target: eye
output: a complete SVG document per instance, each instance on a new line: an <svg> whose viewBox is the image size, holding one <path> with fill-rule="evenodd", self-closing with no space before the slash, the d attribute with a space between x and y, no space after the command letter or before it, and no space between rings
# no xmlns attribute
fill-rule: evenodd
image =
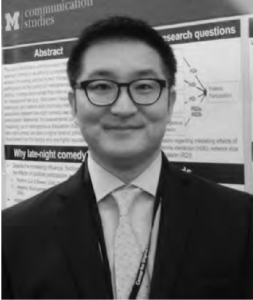
<svg viewBox="0 0 253 300"><path fill-rule="evenodd" d="M133 87L134 91L140 93L148 93L152 92L157 89L157 83L155 81L147 80L140 80L142 81L138 81L134 82Z"/></svg>
<svg viewBox="0 0 253 300"><path fill-rule="evenodd" d="M152 86L148 84L140 84L136 86L136 89L143 90L153 89L152 88Z"/></svg>
<svg viewBox="0 0 253 300"><path fill-rule="evenodd" d="M114 86L112 82L104 81L93 81L95 82L90 82L87 88L88 88L89 91L98 92L109 92L113 90Z"/></svg>

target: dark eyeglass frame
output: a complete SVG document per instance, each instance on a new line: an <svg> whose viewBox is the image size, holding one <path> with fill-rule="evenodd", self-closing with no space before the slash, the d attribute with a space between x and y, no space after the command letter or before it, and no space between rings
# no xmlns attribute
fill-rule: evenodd
<svg viewBox="0 0 253 300"><path fill-rule="evenodd" d="M138 105L145 106L153 105L155 103L160 99L163 89L164 88L169 88L166 83L166 80L161 79L149 78L143 78L135 80L128 82L122 82L120 83L113 80L102 79L86 80L81 82L77 82L74 87L74 90L79 89L85 91L87 98L93 105L101 107L102 106L109 106L115 103L117 100L119 96L121 91L121 87L125 87L127 88L127 92L129 96L134 103ZM105 104L99 104L92 102L92 101L89 97L88 93L87 88L89 84L98 81L105 81L113 83L117 86L118 90L114 100L112 102ZM138 81L142 81L143 80L150 80L154 81L158 83L160 87L160 91L157 98L154 102L150 103L140 103L136 102L131 94L130 87L131 84Z"/></svg>

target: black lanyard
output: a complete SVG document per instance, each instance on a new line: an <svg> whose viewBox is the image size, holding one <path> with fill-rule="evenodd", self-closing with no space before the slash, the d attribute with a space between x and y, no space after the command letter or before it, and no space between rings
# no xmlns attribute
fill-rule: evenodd
<svg viewBox="0 0 253 300"><path fill-rule="evenodd" d="M146 248L143 252L139 267L134 284L133 285L132 290L130 294L129 299L136 299L137 296L141 286L147 268L149 252L150 248L152 233L154 223L157 211L160 204L161 202L162 204L162 197L159 195L157 195L155 201L155 203L153 213L151 229L150 233L149 240L148 244Z"/></svg>
<svg viewBox="0 0 253 300"><path fill-rule="evenodd" d="M85 166L84 171L84 178L88 188L89 188L89 193L90 197L89 197L94 221L94 225L98 238L99 245L101 252L103 261L106 283L108 290L108 298L113 299L113 294L111 280L111 275L109 263L107 253L102 225L101 219L95 195L89 173L87 159L88 155L86 155L84 166ZM143 253L135 281L133 285L132 290L130 294L129 299L136 299L139 291L147 268L148 258L150 247L153 227L157 211L159 206L162 202L163 180L162 171L162 167L160 173L159 183L155 200L151 228L148 245L147 246Z"/></svg>
<svg viewBox="0 0 253 300"><path fill-rule="evenodd" d="M104 236L102 224L100 215L96 199L88 169L88 165L87 160L88 154L86 154L84 165L84 177L85 185L87 185L88 193L88 199L93 221L95 231L98 238L98 245L102 258L103 268L105 280L107 294L107 298L109 299L113 299L114 298L111 280L111 273L108 259Z"/></svg>

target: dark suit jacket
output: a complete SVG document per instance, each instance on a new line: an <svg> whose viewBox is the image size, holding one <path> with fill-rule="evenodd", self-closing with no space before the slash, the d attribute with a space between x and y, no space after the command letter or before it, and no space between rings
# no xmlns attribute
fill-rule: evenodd
<svg viewBox="0 0 253 300"><path fill-rule="evenodd" d="M150 298L253 298L253 232L252 197L247 194L223 187L178 170L163 156L162 175L165 181L158 240L151 286ZM3 211L2 245L3 265L3 298L67 298L71 299L82 298L106 298L111 296L111 283L104 266L98 244L98 234L95 228L89 200L89 188L84 181L84 165L78 172L67 181L15 206Z"/></svg>

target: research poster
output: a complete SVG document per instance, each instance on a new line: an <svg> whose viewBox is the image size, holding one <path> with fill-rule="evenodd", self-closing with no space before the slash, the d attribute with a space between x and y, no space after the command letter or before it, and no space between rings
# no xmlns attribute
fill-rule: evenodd
<svg viewBox="0 0 253 300"><path fill-rule="evenodd" d="M3 14L4 18L3 25L2 108L4 159L4 176L5 194L4 207L11 206L37 194L67 179L78 169L85 158L87 146L72 118L68 100L69 86L66 73L66 65L70 51L74 44L80 24L84 25L101 16L98 1L86 0L64 1L60 2L47 0L43 7L39 1L31 1L25 0L22 9L19 1L15 1L17 7L10 11L8 5ZM177 99L172 120L168 126L162 146L168 158L186 172L192 172L225 185L244 190L244 165L242 131L242 107L243 103L241 88L241 52L240 19L219 21L215 20L155 28L174 49L178 63L178 72L176 88ZM72 26L68 26L70 18L77 21ZM101 2L103 9L107 9L105 2ZM57 6L47 4L57 2Z"/></svg>
<svg viewBox="0 0 253 300"><path fill-rule="evenodd" d="M3 96L2 105L4 153L5 157L4 164L5 199L3 206L8 207L35 195L65 180L75 172L84 160L87 146L72 118L68 101L69 86L66 73L66 64L70 50L73 46L82 28L96 17L98 5L91 0L60 1L48 0L44 2L26 0L9 2L5 1L3 8L3 52L2 80ZM74 26L69 26L71 20L80 20Z"/></svg>
<svg viewBox="0 0 253 300"><path fill-rule="evenodd" d="M12 205L36 194L67 179L70 175L74 173L83 161L85 156L86 146L78 128L73 121L68 100L69 85L66 74L66 64L70 49L74 42L62 42L21 47L4 50L3 82L4 114L5 165L6 169L6 195L8 205Z"/></svg>
<svg viewBox="0 0 253 300"><path fill-rule="evenodd" d="M241 23L239 19L218 21L198 22L185 25L157 27L157 29L166 41L172 45L178 62L178 73L176 86L177 98L171 123L168 127L163 143L163 148L170 160L179 165L188 172L196 173L220 183L229 185L244 190L244 176L243 135L243 103L241 87L241 37L240 29Z"/></svg>

